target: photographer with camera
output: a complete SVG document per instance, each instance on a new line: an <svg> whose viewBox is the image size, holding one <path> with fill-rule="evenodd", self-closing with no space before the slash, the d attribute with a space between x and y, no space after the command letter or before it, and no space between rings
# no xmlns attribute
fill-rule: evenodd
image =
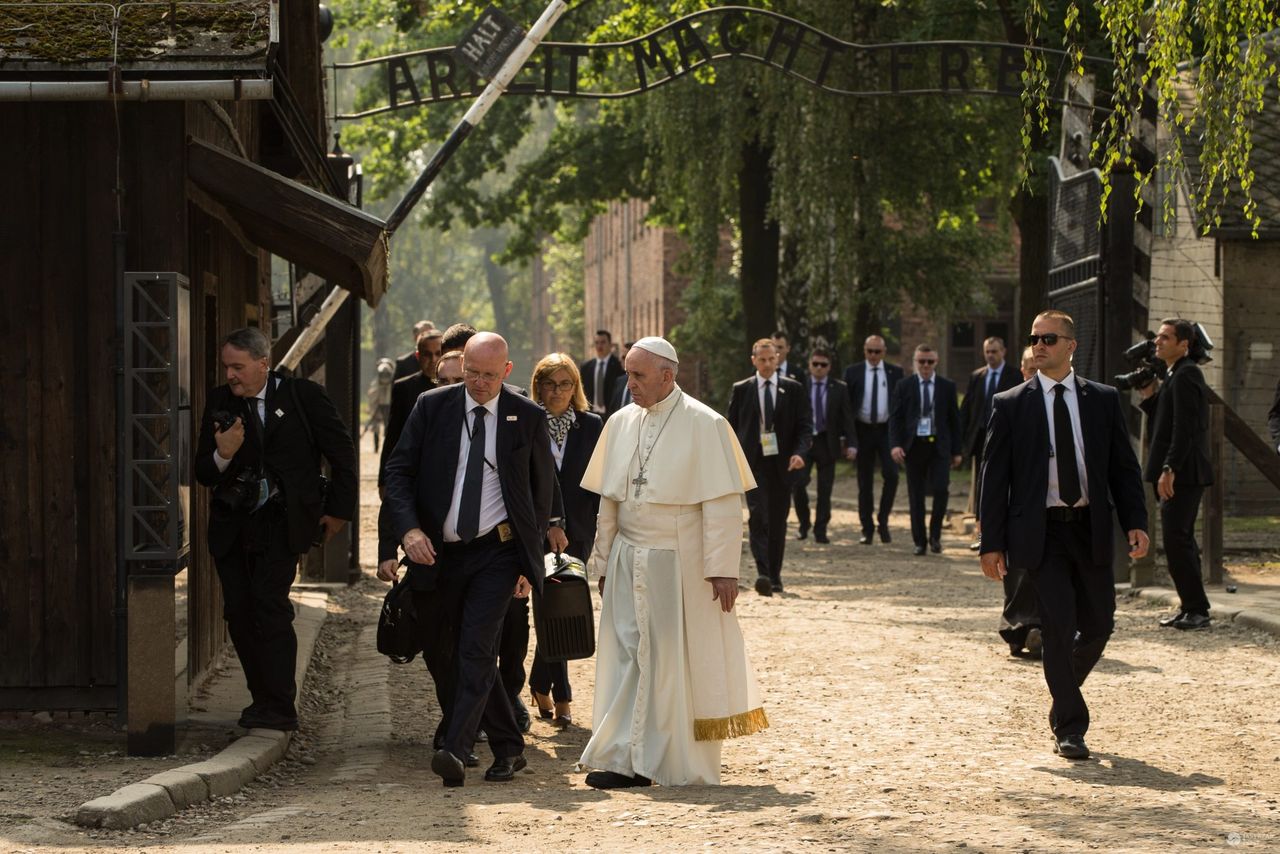
<svg viewBox="0 0 1280 854"><path fill-rule="evenodd" d="M297 644L289 595L300 555L337 533L354 515L357 492L355 450L350 433L322 386L308 380L283 377L269 369L270 340L259 328L238 329L224 338L219 352L227 383L209 392L202 418L195 462L196 480L212 489L207 542L222 585L225 619L253 700L239 718L240 727L297 730L295 671ZM328 484L320 469L321 455L329 462L334 480Z"/></svg>
<svg viewBox="0 0 1280 854"><path fill-rule="evenodd" d="M1144 469L1144 479L1153 484L1160 506L1161 532L1168 568L1181 602L1178 613L1160 620L1160 625L1185 630L1202 629L1210 626L1209 605L1202 580L1199 548L1195 538L1195 523L1204 489L1214 481L1209 452L1209 391L1199 364L1207 360L1207 339L1193 322L1176 318L1164 319L1152 342L1154 357L1164 363L1168 377L1161 383L1154 378L1136 387L1143 398L1140 406L1149 418L1150 446Z"/></svg>

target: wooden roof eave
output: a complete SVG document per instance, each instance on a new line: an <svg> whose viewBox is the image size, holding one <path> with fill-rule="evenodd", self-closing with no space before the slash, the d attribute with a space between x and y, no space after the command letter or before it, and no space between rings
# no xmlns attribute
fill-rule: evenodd
<svg viewBox="0 0 1280 854"><path fill-rule="evenodd" d="M386 291L389 241L384 222L352 206L200 140L187 139L188 176L192 183L219 205L233 218L249 241L345 289L374 307Z"/></svg>

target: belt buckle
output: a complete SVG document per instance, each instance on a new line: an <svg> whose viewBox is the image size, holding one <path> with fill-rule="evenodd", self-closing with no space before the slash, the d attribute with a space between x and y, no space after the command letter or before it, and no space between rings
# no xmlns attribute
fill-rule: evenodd
<svg viewBox="0 0 1280 854"><path fill-rule="evenodd" d="M510 522L501 522L496 527L497 534L500 542L505 543L514 539L514 533Z"/></svg>

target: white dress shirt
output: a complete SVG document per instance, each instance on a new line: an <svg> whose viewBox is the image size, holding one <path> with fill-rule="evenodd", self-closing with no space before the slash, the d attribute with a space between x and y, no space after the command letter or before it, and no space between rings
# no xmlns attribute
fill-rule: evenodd
<svg viewBox="0 0 1280 854"><path fill-rule="evenodd" d="M1088 481L1085 463L1084 441L1079 409L1078 383L1072 370L1063 381L1065 388L1063 394L1071 420L1077 466L1081 490L1081 498L1072 506L1082 507L1089 503ZM1050 459L1046 507L1065 506L1059 494L1058 473L1056 454L1057 446L1054 419L1054 409L1057 392L1053 389L1058 383L1041 372L1037 372L1038 383L1043 395L1047 419L1050 448L1054 450L1055 456Z"/></svg>
<svg viewBox="0 0 1280 854"><path fill-rule="evenodd" d="M498 403L501 392L483 406L487 413L484 425L484 436L485 444L481 504L477 537L486 535L499 523L508 518L501 492L501 486L496 466L496 434L499 427L498 416ZM457 526L462 493L476 415L471 411L479 404L470 396L469 391L464 391L464 415L457 467L449 509L443 524L443 538L445 542L457 542L461 540L457 532Z"/></svg>
<svg viewBox="0 0 1280 854"><path fill-rule="evenodd" d="M884 361L876 367L874 377L871 364L867 362L864 367L864 392L858 415L858 420L864 423L871 423L871 391L873 380L879 384L879 391L876 423L886 423L888 419L889 403L888 399L887 380Z"/></svg>
<svg viewBox="0 0 1280 854"><path fill-rule="evenodd" d="M263 386L260 390L252 399L257 408L258 415L263 429L265 430L266 412L266 400L267 386L265 382ZM220 473L224 472L230 464L230 460L222 458L215 446L213 456L214 462ZM254 429L251 425L244 425L246 430ZM277 388L279 383L278 376L275 380Z"/></svg>

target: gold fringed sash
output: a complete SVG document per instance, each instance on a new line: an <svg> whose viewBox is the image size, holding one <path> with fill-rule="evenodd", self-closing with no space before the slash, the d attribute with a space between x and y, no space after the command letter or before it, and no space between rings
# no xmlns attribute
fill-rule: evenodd
<svg viewBox="0 0 1280 854"><path fill-rule="evenodd" d="M722 740L750 735L770 726L762 707L750 711L733 715L728 717L707 719L694 719L695 740L700 741Z"/></svg>

